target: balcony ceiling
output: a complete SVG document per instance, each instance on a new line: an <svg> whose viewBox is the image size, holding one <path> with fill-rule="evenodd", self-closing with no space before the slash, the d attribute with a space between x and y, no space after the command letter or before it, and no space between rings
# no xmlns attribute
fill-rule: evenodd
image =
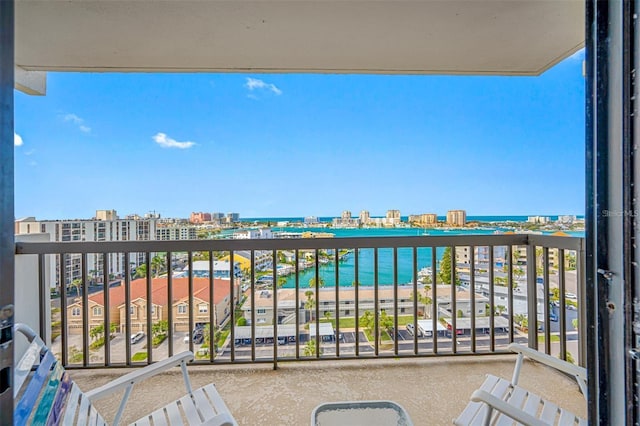
<svg viewBox="0 0 640 426"><path fill-rule="evenodd" d="M177 72L288 72L523 75L537 75L584 45L584 2L577 0L553 1L540 0L356 1L302 0L278 1L265 0L259 1L110 1L78 0L62 1L16 0L16 64L26 70L123 72L132 71Z"/></svg>

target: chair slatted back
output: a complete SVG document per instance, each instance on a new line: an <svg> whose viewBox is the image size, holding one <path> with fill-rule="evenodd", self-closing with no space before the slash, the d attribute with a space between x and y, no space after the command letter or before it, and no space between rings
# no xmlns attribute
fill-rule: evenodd
<svg viewBox="0 0 640 426"><path fill-rule="evenodd" d="M97 412L89 400L72 380L61 364L48 349L40 338L36 336L15 368L14 407L14 425L36 424L49 426L66 425L106 425L105 421Z"/></svg>

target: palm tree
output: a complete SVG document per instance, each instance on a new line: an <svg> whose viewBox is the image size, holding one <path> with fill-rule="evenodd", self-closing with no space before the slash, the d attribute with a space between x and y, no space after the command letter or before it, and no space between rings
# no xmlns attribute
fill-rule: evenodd
<svg viewBox="0 0 640 426"><path fill-rule="evenodd" d="M165 265L165 258L157 255L152 258L151 263L151 267L152 275L154 278L158 276L160 272L164 269Z"/></svg>
<svg viewBox="0 0 640 426"><path fill-rule="evenodd" d="M133 277L138 278L145 278L147 275L147 271L146 264L142 264L136 268L135 276Z"/></svg>
<svg viewBox="0 0 640 426"><path fill-rule="evenodd" d="M71 282L71 286L73 286L76 290L76 295L79 296L80 294L79 289L82 285L82 280L80 279L75 279Z"/></svg>
<svg viewBox="0 0 640 426"><path fill-rule="evenodd" d="M316 283L316 279L314 275L309 281L309 287L314 288L315 288ZM324 287L325 283L324 279L320 276L318 278L318 283L319 287Z"/></svg>
<svg viewBox="0 0 640 426"><path fill-rule="evenodd" d="M431 286L425 286L424 290L424 294L423 294L419 292L417 294L417 299L418 303L425 305L423 312L423 316L426 320L428 311L429 311L428 306L432 304L432 298L428 296L428 292L431 290ZM413 299L413 292L411 295L411 299Z"/></svg>
<svg viewBox="0 0 640 426"><path fill-rule="evenodd" d="M305 309L309 310L309 315L310 321L313 321L313 310L315 307L314 292L310 290L305 291L305 295L307 299L304 305Z"/></svg>

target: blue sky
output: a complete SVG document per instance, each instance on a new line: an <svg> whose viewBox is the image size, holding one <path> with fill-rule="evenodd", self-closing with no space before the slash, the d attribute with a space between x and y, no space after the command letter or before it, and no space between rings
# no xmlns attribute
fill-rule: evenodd
<svg viewBox="0 0 640 426"><path fill-rule="evenodd" d="M339 216L342 210L369 210L372 215L383 215L387 209L400 209L403 215L433 212L443 216L448 209L467 209L467 215L584 214L584 83L581 51L538 77L489 77L263 74L103 74L49 73L45 97L28 96L16 91L15 114L16 217L35 216L39 219L92 218L96 209L116 209L121 216L155 210L165 217L187 217L192 211L237 212L243 217Z"/></svg>

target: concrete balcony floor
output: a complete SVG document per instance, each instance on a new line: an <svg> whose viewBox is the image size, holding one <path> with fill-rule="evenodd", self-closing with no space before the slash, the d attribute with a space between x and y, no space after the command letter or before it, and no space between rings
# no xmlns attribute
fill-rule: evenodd
<svg viewBox="0 0 640 426"><path fill-rule="evenodd" d="M415 425L448 425L465 407L472 392L483 382L485 374L489 373L507 378L511 377L515 359L514 355L475 356L403 359L383 359L281 363L278 370L273 370L272 364L195 366L189 368L194 388L213 382L240 425L309 425L311 411L319 404L326 402L353 400L391 400L400 404L407 410ZM527 361L522 372L520 385L586 418L586 403L574 380L541 365ZM134 389L123 420L128 423L185 394L180 368L175 369L148 380ZM91 390L131 370L125 369L71 370L71 376L83 390ZM119 400L113 397L97 402L98 410L110 421L116 411Z"/></svg>

